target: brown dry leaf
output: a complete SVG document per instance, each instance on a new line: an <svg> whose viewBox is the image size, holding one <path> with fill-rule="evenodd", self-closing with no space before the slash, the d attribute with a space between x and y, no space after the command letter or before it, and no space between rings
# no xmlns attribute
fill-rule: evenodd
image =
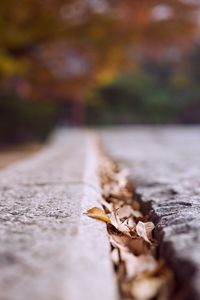
<svg viewBox="0 0 200 300"><path fill-rule="evenodd" d="M89 217L100 220L101 221L108 223L112 223L111 222L109 218L106 214L102 209L97 207L92 207L94 208L89 209L85 214Z"/></svg>
<svg viewBox="0 0 200 300"><path fill-rule="evenodd" d="M135 279L132 284L131 289L131 293L134 298L134 299L141 300L148 300L154 298L159 292L163 284L163 280L159 278L152 278L140 277L142 278Z"/></svg>
<svg viewBox="0 0 200 300"><path fill-rule="evenodd" d="M140 204L135 198L132 202L132 206L134 210L139 211L140 209Z"/></svg>
<svg viewBox="0 0 200 300"><path fill-rule="evenodd" d="M124 205L118 209L117 212L118 215L120 219L123 218L127 218L131 216L137 217L141 217L143 215L138 211L134 210L130 205Z"/></svg>
<svg viewBox="0 0 200 300"><path fill-rule="evenodd" d="M173 275L172 271L168 268L164 261L164 260L160 259L162 260L157 261L157 266L153 269L148 271L146 274L148 277L157 277L161 278L162 277L167 283L167 281L172 282L173 282ZM171 283L170 285L172 285Z"/></svg>
<svg viewBox="0 0 200 300"><path fill-rule="evenodd" d="M156 268L157 269L158 262L156 260L152 255L142 255L138 257L138 267L137 272L138 274L146 272L145 273L153 272Z"/></svg>
<svg viewBox="0 0 200 300"><path fill-rule="evenodd" d="M143 299L147 300L148 299L152 299L152 294L154 290L155 294L154 293L153 297L157 296L156 299L161 300L166 300L170 299L170 295L171 295L174 288L174 279L173 274L171 271L162 260L157 262L157 266L151 270L149 270L146 272L140 275L136 278L134 282L132 280L132 287L134 288L134 284L135 284L139 285L142 290L142 286L147 288L149 285L150 291L151 289L151 294L149 294L149 298L143 298L143 294L141 298L135 298L138 300ZM131 289L132 293L133 289Z"/></svg>
<svg viewBox="0 0 200 300"><path fill-rule="evenodd" d="M135 255L146 254L148 253L150 249L150 245L144 240L136 236L135 237L131 237L128 235L120 231L111 224L108 224L107 226L108 232L113 241L117 244L119 244L123 247L125 247L135 254Z"/></svg>
<svg viewBox="0 0 200 300"><path fill-rule="evenodd" d="M115 247L119 248L120 249L126 249L127 239L131 239L131 237L118 230L116 227L111 224L108 224L107 227L108 232L110 239L111 244Z"/></svg>
<svg viewBox="0 0 200 300"><path fill-rule="evenodd" d="M102 197L101 202L101 203L106 209L109 213L113 210L113 205L109 203L104 199Z"/></svg>
<svg viewBox="0 0 200 300"><path fill-rule="evenodd" d="M139 236L143 238L146 242L151 243L152 236L152 232L155 227L153 223L152 222L148 222L144 223L140 221L139 221L136 226L136 231L138 235Z"/></svg>
<svg viewBox="0 0 200 300"><path fill-rule="evenodd" d="M135 228L136 224L133 217L132 216L128 218L122 223L125 224L129 229L132 236L133 231L135 235Z"/></svg>
<svg viewBox="0 0 200 300"><path fill-rule="evenodd" d="M120 225L120 220L116 213L116 211L112 211L110 215L109 214L110 221L111 219L111 224L118 229L119 223Z"/></svg>
<svg viewBox="0 0 200 300"><path fill-rule="evenodd" d="M116 275L118 282L123 282L125 271L126 273L125 269L125 265L123 261L122 260L118 266L117 275L116 273L117 277Z"/></svg>
<svg viewBox="0 0 200 300"><path fill-rule="evenodd" d="M123 223L122 223L118 226L118 230L126 235L131 237L131 235L132 237L131 232L127 225Z"/></svg>
<svg viewBox="0 0 200 300"><path fill-rule="evenodd" d="M115 173L115 179L117 182L119 187L121 188L125 188L127 185L127 183L128 179L127 179L130 173L129 170L124 168L125 169L121 169L116 175Z"/></svg>
<svg viewBox="0 0 200 300"><path fill-rule="evenodd" d="M113 197L110 198L110 199L112 203L113 207L113 210L111 211L116 211L118 209L122 206L124 205L124 201L122 201Z"/></svg>
<svg viewBox="0 0 200 300"><path fill-rule="evenodd" d="M121 259L124 261L126 269L126 275L127 279L131 279L132 278L136 275L137 275L138 262L138 258L140 257L137 257L131 253L126 251L122 251L121 249Z"/></svg>
<svg viewBox="0 0 200 300"><path fill-rule="evenodd" d="M137 237L135 229L136 224L134 222L131 217L128 219L127 219L123 222L119 224L117 228L118 230L126 235L127 235L133 238Z"/></svg>
<svg viewBox="0 0 200 300"><path fill-rule="evenodd" d="M127 249L125 246L118 242L119 241L114 240L112 236L109 236L109 239L112 246L117 249L121 250L126 251Z"/></svg>
<svg viewBox="0 0 200 300"><path fill-rule="evenodd" d="M144 240L140 238L132 238L131 240L127 241L127 245L126 245L130 251L134 253L135 255L148 254L150 252L150 248L148 243Z"/></svg>
<svg viewBox="0 0 200 300"><path fill-rule="evenodd" d="M116 210L112 212L109 216L110 218L111 224L121 232L126 234L130 236L131 236L130 229L127 225L126 222L122 222L120 219L118 214Z"/></svg>
<svg viewBox="0 0 200 300"><path fill-rule="evenodd" d="M135 211L133 210L131 206L127 205L123 205L125 206L120 207L110 213L112 214L109 215L112 225L115 227L120 231L130 236L135 236L135 230L136 222L135 224L133 215Z"/></svg>
<svg viewBox="0 0 200 300"><path fill-rule="evenodd" d="M119 249L115 248L114 248L111 253L111 257L114 264L119 265L120 260L119 253Z"/></svg>
<svg viewBox="0 0 200 300"><path fill-rule="evenodd" d="M121 250L121 259L125 262L126 268L127 278L130 279L137 275L155 270L157 267L157 263L153 256L149 255L144 255L136 256L132 253L125 251Z"/></svg>
<svg viewBox="0 0 200 300"><path fill-rule="evenodd" d="M127 218L131 216L132 215L132 211L133 211L131 206L127 205L124 205L116 210L118 211L116 212L120 219L125 218Z"/></svg>

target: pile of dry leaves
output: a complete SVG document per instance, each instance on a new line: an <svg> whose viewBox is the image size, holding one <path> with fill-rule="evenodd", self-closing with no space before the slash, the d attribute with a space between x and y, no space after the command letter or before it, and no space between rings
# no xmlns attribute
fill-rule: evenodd
<svg viewBox="0 0 200 300"><path fill-rule="evenodd" d="M134 197L133 190L128 177L128 170L124 168L120 168L118 164L103 156L101 160L100 171L100 175L102 186L102 205L105 210L95 207L88 210L86 214L90 217L106 222L111 245L111 254L114 267L117 277L121 294L123 300L133 299L140 300L157 299L161 300L170 299L173 287L173 278L172 274L163 261L159 261L155 259L155 250L156 246L152 236L154 224L148 221L148 217L141 214L139 204Z"/></svg>

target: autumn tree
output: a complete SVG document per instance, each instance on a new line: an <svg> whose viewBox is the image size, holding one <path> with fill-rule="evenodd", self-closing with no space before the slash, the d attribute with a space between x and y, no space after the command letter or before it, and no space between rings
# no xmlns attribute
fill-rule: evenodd
<svg viewBox="0 0 200 300"><path fill-rule="evenodd" d="M18 2L14 0L0 0L0 32L1 36L0 51L0 82L3 92L13 90L23 97L35 99L51 99L65 101L82 101L84 95L88 89L98 82L109 80L119 71L126 71L137 66L138 59L142 56L151 56L155 58L165 54L170 49L174 47L185 51L193 38L198 32L196 11L198 7L189 1L169 0L166 4L157 0L72 0L22 0Z"/></svg>

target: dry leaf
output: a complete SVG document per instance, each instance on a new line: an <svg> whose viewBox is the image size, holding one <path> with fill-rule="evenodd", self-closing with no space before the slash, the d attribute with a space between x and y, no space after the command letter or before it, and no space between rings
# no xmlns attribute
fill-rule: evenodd
<svg viewBox="0 0 200 300"><path fill-rule="evenodd" d="M126 268L127 278L130 279L137 275L155 270L157 267L157 261L150 255L144 255L136 256L132 253L121 250L121 259L125 262Z"/></svg>
<svg viewBox="0 0 200 300"><path fill-rule="evenodd" d="M117 212L118 215L120 219L123 218L127 218L131 216L137 217L141 217L143 215L138 211L134 210L130 205L124 205L118 209Z"/></svg>
<svg viewBox="0 0 200 300"><path fill-rule="evenodd" d="M120 219L125 218L127 218L131 216L132 215L132 211L133 211L131 206L127 205L124 205L118 209L117 210L117 215L118 215Z"/></svg>
<svg viewBox="0 0 200 300"><path fill-rule="evenodd" d="M135 211L133 210L131 206L127 205L125 205L115 210L109 215L112 225L118 229L120 231L130 236L135 236L135 228L136 224L134 221L133 215Z"/></svg>
<svg viewBox="0 0 200 300"><path fill-rule="evenodd" d="M131 215L130 217L124 220L123 224L127 226L129 228L130 234L131 236L135 236L136 232L135 230L136 224L133 217Z"/></svg>
<svg viewBox="0 0 200 300"><path fill-rule="evenodd" d="M127 224L126 222L122 222L120 219L118 214L116 210L114 211L109 215L111 223L111 224L121 232L126 234L130 236L131 236L130 229Z"/></svg>
<svg viewBox="0 0 200 300"><path fill-rule="evenodd" d="M110 215L109 216L110 220L112 225L118 229L118 225L120 224L120 220L116 213L116 211L112 211Z"/></svg>
<svg viewBox="0 0 200 300"><path fill-rule="evenodd" d="M102 198L101 200L101 204L105 207L108 212L111 213L113 205L109 203Z"/></svg>
<svg viewBox="0 0 200 300"><path fill-rule="evenodd" d="M138 201L134 199L132 202L132 206L134 210L139 211L140 209L140 205Z"/></svg>
<svg viewBox="0 0 200 300"><path fill-rule="evenodd" d="M152 255L142 255L138 257L138 267L137 272L138 274L146 272L153 272L157 267L158 263Z"/></svg>
<svg viewBox="0 0 200 300"><path fill-rule="evenodd" d="M147 254L150 252L150 248L148 243L144 240L140 238L138 238L134 237L136 238L131 238L131 240L127 241L127 246L131 252L132 252L136 255Z"/></svg>
<svg viewBox="0 0 200 300"><path fill-rule="evenodd" d="M123 169L115 175L115 180L116 178L119 187L121 188L125 188L127 184L127 176L128 176L130 172L129 173L128 169L124 169L126 168Z"/></svg>
<svg viewBox="0 0 200 300"><path fill-rule="evenodd" d="M114 248L111 253L111 257L113 262L114 262L114 264L118 265L120 260L119 253L119 249L115 248Z"/></svg>
<svg viewBox="0 0 200 300"><path fill-rule="evenodd" d="M109 235L109 239L112 246L117 249L125 251L127 251L127 248L125 246L113 239L113 237Z"/></svg>
<svg viewBox="0 0 200 300"><path fill-rule="evenodd" d="M97 207L92 207L94 208L89 209L85 214L89 217L96 219L97 219L104 222L109 223L111 222L109 218L102 209L101 209Z"/></svg>
<svg viewBox="0 0 200 300"><path fill-rule="evenodd" d="M139 236L143 238L146 242L151 243L152 236L152 232L155 227L153 223L152 222L148 222L144 223L140 221L139 221L136 226L136 231L138 235Z"/></svg>
<svg viewBox="0 0 200 300"><path fill-rule="evenodd" d="M123 247L125 247L135 254L136 255L144 254L148 253L150 248L148 243L146 242L142 239L136 236L135 237L131 237L123 233L116 228L111 224L108 224L107 226L108 232L114 241L115 243L119 244Z"/></svg>
<svg viewBox="0 0 200 300"><path fill-rule="evenodd" d="M131 279L133 277L137 274L138 262L138 257L137 257L131 253L130 252L122 251L121 252L121 258L124 262L126 267L126 273L127 279Z"/></svg>
<svg viewBox="0 0 200 300"><path fill-rule="evenodd" d="M134 299L141 300L149 300L155 297L159 292L163 283L163 282L161 279L157 278L147 278L143 277L134 280L131 287L131 293L134 298Z"/></svg>

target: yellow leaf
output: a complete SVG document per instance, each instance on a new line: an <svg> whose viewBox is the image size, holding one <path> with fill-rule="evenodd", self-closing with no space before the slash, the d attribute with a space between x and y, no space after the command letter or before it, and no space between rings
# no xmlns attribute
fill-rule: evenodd
<svg viewBox="0 0 200 300"><path fill-rule="evenodd" d="M89 209L85 214L90 217L107 223L111 223L110 219L109 218L103 210L97 207L92 207L94 208Z"/></svg>

